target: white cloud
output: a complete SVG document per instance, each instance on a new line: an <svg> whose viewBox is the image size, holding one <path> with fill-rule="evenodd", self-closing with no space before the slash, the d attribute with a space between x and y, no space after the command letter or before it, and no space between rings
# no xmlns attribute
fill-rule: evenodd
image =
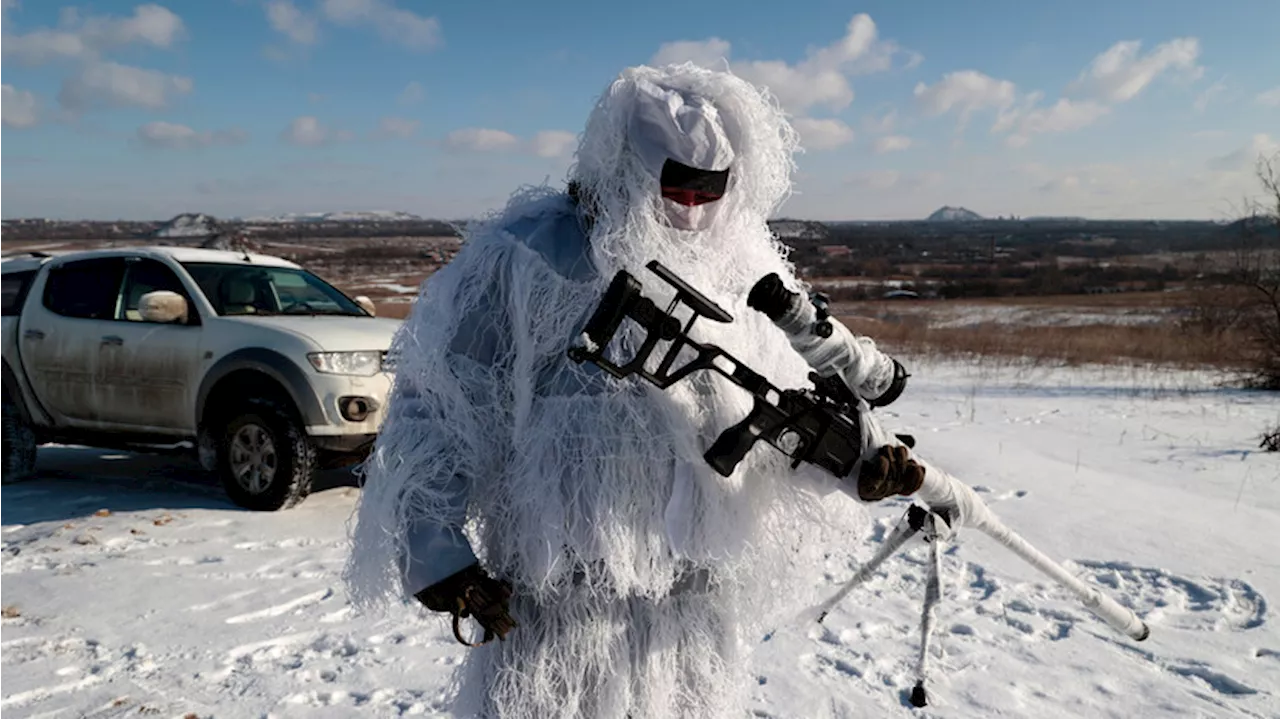
<svg viewBox="0 0 1280 719"><path fill-rule="evenodd" d="M27 66L40 66L60 61L76 63L77 67L69 77L64 78L57 101L64 110L79 112L94 108L137 107L155 109L166 107L174 96L191 92L193 85L191 78L121 64L106 59L107 54L134 46L146 46L163 49L171 48L187 34L181 17L161 5L148 3L136 6L129 16L85 15L73 7L62 8L56 27L38 28L22 34L5 33L2 44L4 57Z"/></svg>
<svg viewBox="0 0 1280 719"><path fill-rule="evenodd" d="M801 137L802 146L806 149L819 150L833 149L852 142L854 138L854 131L843 122L837 119L817 119L801 117L793 120L792 124Z"/></svg>
<svg viewBox="0 0 1280 719"><path fill-rule="evenodd" d="M397 103L401 105L413 105L422 102L425 98L425 90L422 84L417 81L410 81L400 93L397 97Z"/></svg>
<svg viewBox="0 0 1280 719"><path fill-rule="evenodd" d="M959 115L958 130L963 130L972 114L980 110L994 109L998 112L990 132L1005 135L1005 144L1015 148L1025 146L1034 135L1075 131L1091 125L1110 113L1115 105L1132 99L1161 74L1178 69L1193 77L1199 77L1203 70L1194 63L1199 54L1199 44L1195 38L1179 38L1161 44L1145 55L1139 55L1140 44L1135 41L1121 42L1095 57L1088 68L1069 87L1067 91L1088 94L1086 98L1061 97L1052 105L1040 106L1045 94L1039 91L1022 94L1011 81L994 78L975 70L966 70L949 73L933 85L918 83L913 93L923 109L929 116L955 112ZM1204 91L1195 102L1200 110L1226 86L1220 82Z"/></svg>
<svg viewBox="0 0 1280 719"><path fill-rule="evenodd" d="M689 62L705 68L723 69L731 54L731 43L717 37L713 37L700 41L677 41L664 43L652 57L649 64L656 66Z"/></svg>
<svg viewBox="0 0 1280 719"><path fill-rule="evenodd" d="M63 8L57 28L40 28L21 35L6 35L3 39L3 56L12 57L24 65L37 66L60 60L96 60L109 52L136 44L148 45L164 49L172 46L186 34L182 19L168 9L153 3L136 6L132 15L127 17L81 15L73 8Z"/></svg>
<svg viewBox="0 0 1280 719"><path fill-rule="evenodd" d="M782 105L792 112L801 113L815 106L824 106L834 110L842 109L853 101L855 95L847 76L890 70L894 58L902 53L908 55L908 67L919 62L919 56L903 50L894 42L878 40L875 22L867 14L857 14L848 23L844 36L827 46L809 50L805 60L793 65L781 60L730 61L730 69L736 74L754 83L768 87ZM715 69L723 69L723 64L731 55L731 43L717 37L699 41L684 40L663 44L650 60L651 64L687 61Z"/></svg>
<svg viewBox="0 0 1280 719"><path fill-rule="evenodd" d="M435 17L424 17L412 11L398 8L386 0L323 0L320 7L324 17L334 24L348 27L365 26L374 28L384 39L414 50L427 50L438 46L441 41L440 23Z"/></svg>
<svg viewBox="0 0 1280 719"><path fill-rule="evenodd" d="M931 86L921 82L915 86L914 95L927 114L938 116L958 109L962 125L974 111L989 108L1006 108L1014 103L1016 95L1016 85L1010 81L996 79L975 70L962 70L945 74L941 80Z"/></svg>
<svg viewBox="0 0 1280 719"><path fill-rule="evenodd" d="M897 185L902 178L902 173L896 170L877 170L858 173L848 179L848 184L861 189L880 190L890 189Z"/></svg>
<svg viewBox="0 0 1280 719"><path fill-rule="evenodd" d="M910 173L904 173L897 170L873 170L854 174L846 180L846 184L855 188L865 191L884 191L897 188L904 190L919 190L935 186L941 183L943 179L942 173L937 171L926 171Z"/></svg>
<svg viewBox="0 0 1280 719"><path fill-rule="evenodd" d="M900 135L889 135L877 139L874 145L874 150L876 154L883 154L891 152L906 150L912 145L912 138Z"/></svg>
<svg viewBox="0 0 1280 719"><path fill-rule="evenodd" d="M911 189L921 189L934 186L940 184L944 178L943 173L936 171L926 171L915 174L907 179L907 186Z"/></svg>
<svg viewBox="0 0 1280 719"><path fill-rule="evenodd" d="M3 126L17 129L28 128L37 124L39 120L37 98L31 91L19 90L8 84L3 84L0 93L0 114Z"/></svg>
<svg viewBox="0 0 1280 719"><path fill-rule="evenodd" d="M1126 102L1137 96L1156 78L1168 71L1181 71L1194 80L1203 74L1203 68L1196 64L1200 51L1199 40L1193 37L1183 37L1162 43L1146 54L1139 56L1141 41L1122 41L1096 56L1090 65L1069 88L1071 92L1091 95L1112 103Z"/></svg>
<svg viewBox="0 0 1280 719"><path fill-rule="evenodd" d="M575 133L564 131L550 130L537 132L529 141L529 149L534 155L545 158L562 157L570 153L577 144L578 138Z"/></svg>
<svg viewBox="0 0 1280 719"><path fill-rule="evenodd" d="M247 132L239 129L212 131L196 131L188 126L160 121L155 121L140 126L137 131L137 137L140 143L149 147L172 149L190 149L215 145L229 145L242 143L249 138Z"/></svg>
<svg viewBox="0 0 1280 719"><path fill-rule="evenodd" d="M884 114L879 116L871 115L866 116L863 123L866 130L874 134L892 133L896 126L898 112L895 107Z"/></svg>
<svg viewBox="0 0 1280 719"><path fill-rule="evenodd" d="M1213 102L1214 98L1223 93L1227 88L1226 83L1220 79L1198 94L1193 104L1194 107L1197 112L1204 112L1208 105Z"/></svg>
<svg viewBox="0 0 1280 719"><path fill-rule="evenodd" d="M792 66L782 61L754 61L734 67L734 72L752 82L770 89L784 107L797 112L803 112L814 106L824 106L833 110L840 110L852 103L854 92L847 79L839 70Z"/></svg>
<svg viewBox="0 0 1280 719"><path fill-rule="evenodd" d="M1255 101L1260 104L1270 107L1280 107L1280 86L1261 92L1256 96Z"/></svg>
<svg viewBox="0 0 1280 719"><path fill-rule="evenodd" d="M548 130L540 131L526 139L502 130L487 128L464 128L447 133L440 144L447 150L457 152L506 152L527 154L543 158L563 158L569 156L577 144L578 136L572 132L557 130Z"/></svg>
<svg viewBox="0 0 1280 719"><path fill-rule="evenodd" d="M301 116L294 119L290 124L281 134L281 139L290 144L313 147L349 139L352 135L346 131L335 130L324 125L314 116Z"/></svg>
<svg viewBox="0 0 1280 719"><path fill-rule="evenodd" d="M1132 197L1150 183L1137 175L1132 167L1111 163L1094 163L1065 169L1054 170L1038 165L1028 165L1021 171L1028 176L1031 184L1039 194L1078 199L1085 198L1115 198L1121 196Z"/></svg>
<svg viewBox="0 0 1280 719"><path fill-rule="evenodd" d="M949 73L933 85L918 82L913 94L928 115L939 115L955 111L959 116L958 130L963 130L972 114L980 110L995 109L998 113L990 132L998 134L1008 133L1004 142L1011 147L1025 146L1035 134L1070 132L1090 126L1111 112L1112 106L1132 99L1159 76L1168 72L1179 71L1192 78L1200 77L1204 70L1195 63L1200 51L1197 38L1178 38L1161 44L1145 55L1139 55L1140 43L1136 41L1119 42L1095 57L1090 64L1068 88L1068 94L1082 94L1088 97L1074 99L1063 96L1050 106L1039 106L1045 95L1040 90L1021 95L1014 82L994 78L975 70L965 70ZM1201 110L1225 86L1217 83L1202 93L1195 104Z"/></svg>
<svg viewBox="0 0 1280 719"><path fill-rule="evenodd" d="M1011 147L1020 147L1028 143L1031 136L1037 134L1070 132L1089 126L1110 112L1111 108L1098 102L1090 100L1074 102L1066 98L1060 98L1054 105L1047 107L1036 107L1044 93L1034 92L1024 98L1024 104L1016 109L1007 109L1001 112L991 131L997 133L1012 131L1005 142Z"/></svg>
<svg viewBox="0 0 1280 719"><path fill-rule="evenodd" d="M58 96L58 102L65 109L76 113L95 108L139 107L149 109L161 109L167 107L173 96L191 93L194 81L187 77L168 74L158 71L123 65L112 61L101 61L87 64L78 72L64 81Z"/></svg>
<svg viewBox="0 0 1280 719"><path fill-rule="evenodd" d="M419 120L399 117L385 117L380 120L378 128L374 133L374 137L381 138L391 138L406 139L412 137L417 131L420 125Z"/></svg>
<svg viewBox="0 0 1280 719"><path fill-rule="evenodd" d="M488 152L515 149L519 144L519 140L516 136L501 130L482 128L465 128L450 132L444 139L444 145L448 148L454 150Z"/></svg>
<svg viewBox="0 0 1280 719"><path fill-rule="evenodd" d="M1079 129L1091 124L1104 115L1110 112L1110 108L1093 101L1074 102L1065 98L1060 98L1057 103L1048 108L1032 110L1023 117L1019 124L1020 131L1025 134L1063 132Z"/></svg>
<svg viewBox="0 0 1280 719"><path fill-rule="evenodd" d="M1269 156L1280 151L1280 141L1265 133L1256 133L1246 145L1228 154L1213 158L1207 163L1209 169L1221 172L1231 172L1252 171L1258 158L1262 156Z"/></svg>
<svg viewBox="0 0 1280 719"><path fill-rule="evenodd" d="M115 22L106 19L86 18L83 26L84 32L90 38L102 38L104 46L110 47L142 42L161 48L168 48L184 35L184 26L182 20L175 14L166 8L155 4L145 4L135 7L133 16L123 21Z"/></svg>
<svg viewBox="0 0 1280 719"><path fill-rule="evenodd" d="M318 19L313 14L302 11L289 0L269 0L264 7L270 26L276 31L284 35L297 44L306 45L311 45L316 43L319 37L319 26Z"/></svg>
<svg viewBox="0 0 1280 719"><path fill-rule="evenodd" d="M1037 187L1039 191L1052 194L1071 192L1078 190L1081 184L1079 176L1072 174L1068 174L1050 180Z"/></svg>

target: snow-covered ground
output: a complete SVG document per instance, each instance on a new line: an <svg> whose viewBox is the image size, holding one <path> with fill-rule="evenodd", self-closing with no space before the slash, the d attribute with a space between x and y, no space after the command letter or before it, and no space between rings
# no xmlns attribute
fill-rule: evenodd
<svg viewBox="0 0 1280 719"><path fill-rule="evenodd" d="M756 717L1280 717L1280 627L1269 601L1280 598L1280 456L1257 451L1259 431L1280 421L1280 401L1274 396L1219 389L1199 374L1130 370L1053 370L915 363L908 393L884 412L887 424L916 435L920 452L977 487L999 515L1032 543L1141 613L1153 631L1148 641L1136 643L1110 631L1064 591L984 536L964 531L945 556L930 708L909 707L925 564L918 541L843 602L824 625L782 623L755 647L752 693ZM341 472L326 476L324 488L294 510L270 515L238 511L190 463L77 448L45 448L36 481L3 487L3 710L5 717L320 717L438 715L447 674L463 653L441 620L409 607L390 619L353 615L340 584L346 525L358 493ZM859 559L868 558L907 504L893 500L875 508L871 536L849 536ZM835 559L811 571L814 583L831 592L856 568Z"/></svg>
<svg viewBox="0 0 1280 719"><path fill-rule="evenodd" d="M1070 298L1062 298L1059 304L1043 304L1031 302L1020 304L1015 301L997 303L960 300L917 302L898 302L849 308L842 305L841 316L873 319L896 324L906 320L922 321L934 329L955 329L988 325L1015 327L1075 327L1092 325L1143 326L1169 325L1175 323L1185 314L1185 310L1173 307L1114 307L1073 304Z"/></svg>

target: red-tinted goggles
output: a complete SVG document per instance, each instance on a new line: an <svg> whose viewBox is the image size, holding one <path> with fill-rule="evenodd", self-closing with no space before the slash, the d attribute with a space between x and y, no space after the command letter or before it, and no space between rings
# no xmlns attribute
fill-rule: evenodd
<svg viewBox="0 0 1280 719"><path fill-rule="evenodd" d="M685 165L669 158L664 164L660 178L661 192L663 197L679 204L687 206L695 206L713 202L722 198L725 193L729 176L729 169L718 171L702 170Z"/></svg>
<svg viewBox="0 0 1280 719"><path fill-rule="evenodd" d="M662 197L682 205L689 206L696 206L716 201L722 198L723 194L703 192L678 188L662 187Z"/></svg>

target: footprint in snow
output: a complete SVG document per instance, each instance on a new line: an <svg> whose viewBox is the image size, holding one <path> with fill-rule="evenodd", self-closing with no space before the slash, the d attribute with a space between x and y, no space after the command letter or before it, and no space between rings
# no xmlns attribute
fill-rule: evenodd
<svg viewBox="0 0 1280 719"><path fill-rule="evenodd" d="M161 665L145 646L136 644L113 648L105 645L96 639L68 634L51 636L33 636L5 641L0 645L0 654L7 672L18 665L24 666L20 674L28 678L47 676L49 680L34 685L26 684L22 690L7 692L0 701L0 709L8 710L29 707L66 695L79 693L93 686L113 682L121 674L131 683L135 684L161 670ZM107 716L96 712L94 716Z"/></svg>
<svg viewBox="0 0 1280 719"><path fill-rule="evenodd" d="M1153 651L1105 635L1097 634L1098 638L1124 651L1138 656L1171 674L1189 679L1201 687L1207 688L1221 695L1236 697L1256 694L1260 691L1216 668L1208 662L1192 659L1165 658L1158 655Z"/></svg>
<svg viewBox="0 0 1280 719"><path fill-rule="evenodd" d="M284 698L281 703L320 709L344 707L358 708L378 716L397 715L418 715L440 712L446 708L442 698L438 693L411 689L379 689L368 693L336 689L332 690L316 690L296 693Z"/></svg>
<svg viewBox="0 0 1280 719"><path fill-rule="evenodd" d="M273 618L289 613L301 608L322 602L333 595L333 590L326 588L291 600L255 611L230 617L224 621L229 624L237 624Z"/></svg>
<svg viewBox="0 0 1280 719"><path fill-rule="evenodd" d="M1158 568L1139 567L1128 563L1079 560L1074 564L1087 570L1086 578L1109 589L1109 593L1123 604L1132 608L1155 630L1159 627L1206 631L1233 631L1248 630L1262 626L1266 622L1267 604L1265 597L1249 583L1238 579L1207 577L1186 577Z"/></svg>

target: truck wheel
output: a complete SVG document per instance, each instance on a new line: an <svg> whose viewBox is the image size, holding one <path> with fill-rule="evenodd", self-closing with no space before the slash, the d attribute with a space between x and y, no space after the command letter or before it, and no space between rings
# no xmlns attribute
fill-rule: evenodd
<svg viewBox="0 0 1280 719"><path fill-rule="evenodd" d="M278 404L268 401L251 401L238 411L233 411L224 427L218 447L218 470L226 492L236 504L254 511L273 511L290 508L304 499L310 491L317 466L316 451L300 423Z"/></svg>
<svg viewBox="0 0 1280 719"><path fill-rule="evenodd" d="M0 439L3 455L3 483L7 484L31 478L35 473L37 446L35 432L23 418L16 404L6 391L3 396L2 425L3 435Z"/></svg>

